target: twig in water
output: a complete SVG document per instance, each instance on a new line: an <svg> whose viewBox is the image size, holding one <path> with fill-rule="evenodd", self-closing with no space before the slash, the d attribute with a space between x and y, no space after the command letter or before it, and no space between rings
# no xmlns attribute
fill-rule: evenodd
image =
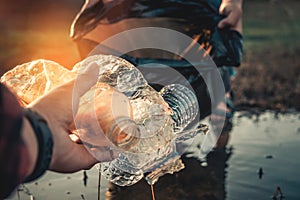
<svg viewBox="0 0 300 200"><path fill-rule="evenodd" d="M100 200L100 194L101 180L101 164L99 164L98 178L98 200Z"/></svg>
<svg viewBox="0 0 300 200"><path fill-rule="evenodd" d="M285 197L284 196L282 192L280 187L278 186L275 191L273 196L273 200L277 200L278 195L281 195L279 196L280 200L281 200Z"/></svg>
<svg viewBox="0 0 300 200"><path fill-rule="evenodd" d="M153 184L150 185L151 188L152 200L155 200L155 196Z"/></svg>
<svg viewBox="0 0 300 200"><path fill-rule="evenodd" d="M20 196L19 192L22 191L23 192L30 197L30 200L34 200L34 196L33 195L27 187L23 184L22 184L18 187L17 192L18 196L18 200L20 200Z"/></svg>
<svg viewBox="0 0 300 200"><path fill-rule="evenodd" d="M20 196L19 191L18 189L17 192L18 200L20 200Z"/></svg>

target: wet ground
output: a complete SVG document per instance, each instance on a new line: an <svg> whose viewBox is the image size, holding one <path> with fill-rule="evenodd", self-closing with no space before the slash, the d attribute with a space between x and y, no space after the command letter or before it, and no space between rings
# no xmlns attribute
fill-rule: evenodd
<svg viewBox="0 0 300 200"><path fill-rule="evenodd" d="M300 173L299 169L300 165L299 155L300 147L300 126L299 121L300 117L300 113L293 113L279 114L275 112L269 111L256 116L243 112L238 112L235 117L233 130L229 134L229 141L226 148L221 148L211 152L207 158L207 166L202 165L198 158L199 152L199 147L197 141L189 149L189 153L185 156L183 160L186 166L184 170L174 175L167 175L163 177L154 185L156 200L208 200L215 199L219 200L223 199L234 200L248 200L281 199L296 200L300 198L299 194L300 180L299 182ZM85 176L83 171L72 174L59 174L50 172L37 181L19 188L24 191L19 191L19 199L30 199L29 192L33 195L36 200L71 199L97 199L98 193L98 171L96 167L86 172L87 179L84 179ZM151 199L151 193L150 188L143 179L137 184L129 187L121 188L110 185L106 180L101 179L101 199L124 200L130 200ZM11 199L18 200L18 194L16 193Z"/></svg>

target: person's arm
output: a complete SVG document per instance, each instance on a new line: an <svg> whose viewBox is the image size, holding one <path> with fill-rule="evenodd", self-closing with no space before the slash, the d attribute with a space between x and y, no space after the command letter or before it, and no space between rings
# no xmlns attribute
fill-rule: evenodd
<svg viewBox="0 0 300 200"><path fill-rule="evenodd" d="M243 1L241 0L222 0L222 2L219 9L220 14L223 15L227 16L227 17L220 21L218 25L219 28L223 28L228 27L233 30L237 31L240 33L242 33L242 5Z"/></svg>
<svg viewBox="0 0 300 200"><path fill-rule="evenodd" d="M118 155L104 149L99 151L100 156L96 159L87 150L84 145L73 142L69 136L69 127L73 120L73 115L78 107L80 97L92 86L97 82L99 67L95 63L88 66L86 71L81 74L75 79L54 89L47 94L41 97L35 101L26 108L21 108L15 96L2 84L0 84L0 178L0 199L6 198L14 189L17 185L25 181L30 181L34 180L43 174L47 169L59 172L73 172L92 167L95 163L103 161L110 161ZM78 84L77 90L73 90L74 85L77 80ZM109 145L106 141L103 145Z"/></svg>
<svg viewBox="0 0 300 200"><path fill-rule="evenodd" d="M32 128L29 122L25 117L23 108L19 104L17 98L11 93L7 87L0 83L0 164L0 199L6 198L14 189L17 185L24 181L33 171L35 167L38 152L37 143L36 137Z"/></svg>

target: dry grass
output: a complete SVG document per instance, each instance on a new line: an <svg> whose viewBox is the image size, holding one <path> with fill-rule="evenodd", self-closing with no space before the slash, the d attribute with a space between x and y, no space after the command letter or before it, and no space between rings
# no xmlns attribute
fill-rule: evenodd
<svg viewBox="0 0 300 200"><path fill-rule="evenodd" d="M299 38L300 32L300 12L299 14L300 5L300 1L275 1L255 1L246 1L244 7L244 36L245 46L244 59L242 65L238 71L238 75L233 83L233 89L236 95L236 104L239 109L243 109L251 107L256 107L264 109L269 109L284 110L294 108L300 111L300 60L299 56L300 50L300 42Z"/></svg>

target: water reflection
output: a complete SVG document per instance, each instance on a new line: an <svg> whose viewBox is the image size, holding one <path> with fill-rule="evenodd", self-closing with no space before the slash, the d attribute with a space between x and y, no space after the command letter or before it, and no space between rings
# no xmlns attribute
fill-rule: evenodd
<svg viewBox="0 0 300 200"><path fill-rule="evenodd" d="M284 196L282 192L280 187L277 187L275 191L272 199L275 200L283 200L284 198Z"/></svg>
<svg viewBox="0 0 300 200"><path fill-rule="evenodd" d="M226 147L229 137L229 132L223 132L217 143L217 147L207 155L207 166L201 165L201 161L198 159L193 157L189 157L189 152L181 157L185 165L185 169L174 175L166 175L160 178L158 182L154 185L155 193L156 200L173 200L177 199L184 200L196 199L203 200L222 200L226 198L225 185L227 162L232 153L232 148L228 148ZM150 187L144 180L132 186L128 187L120 187L113 184L108 184L108 189L106 193L106 199L112 200L141 199L152 199Z"/></svg>
<svg viewBox="0 0 300 200"><path fill-rule="evenodd" d="M259 179L262 179L263 175L263 168L260 167L258 173Z"/></svg>
<svg viewBox="0 0 300 200"><path fill-rule="evenodd" d="M155 187L156 200L183 200L187 199L192 200L218 200L222 199L235 200L252 199L254 200L277 199L299 200L300 176L300 161L299 157L300 147L300 140L299 127L300 113L279 114L276 119L273 112L266 112L261 114L257 123L253 114L249 118L247 113L237 112L234 118L234 127L230 133L223 133L218 142L218 148L208 155L208 166L202 168L200 160L195 157L200 154L196 144L191 146L191 153L183 157L186 168L178 173L161 177ZM26 190L22 186L19 199L29 199L31 193L38 200L69 199L97 199L98 183L98 171L96 167L86 172L88 177L87 186L85 187L82 180L84 176L82 172L72 174L64 175L51 172L47 172L45 176L33 183L26 184ZM147 200L151 200L151 192L150 187L145 181L141 181L135 185L122 188L109 185L104 178L101 181L101 200L107 199L116 200L120 199L125 200L139 200L143 199ZM259 169L262 168L263 176L259 179ZM18 200L17 193L9 199ZM234 150L227 147L234 146ZM194 156L192 159L188 156ZM279 187L281 192L277 188Z"/></svg>
<svg viewBox="0 0 300 200"><path fill-rule="evenodd" d="M86 188L87 185L88 177L86 171L84 171L83 174L83 183Z"/></svg>

